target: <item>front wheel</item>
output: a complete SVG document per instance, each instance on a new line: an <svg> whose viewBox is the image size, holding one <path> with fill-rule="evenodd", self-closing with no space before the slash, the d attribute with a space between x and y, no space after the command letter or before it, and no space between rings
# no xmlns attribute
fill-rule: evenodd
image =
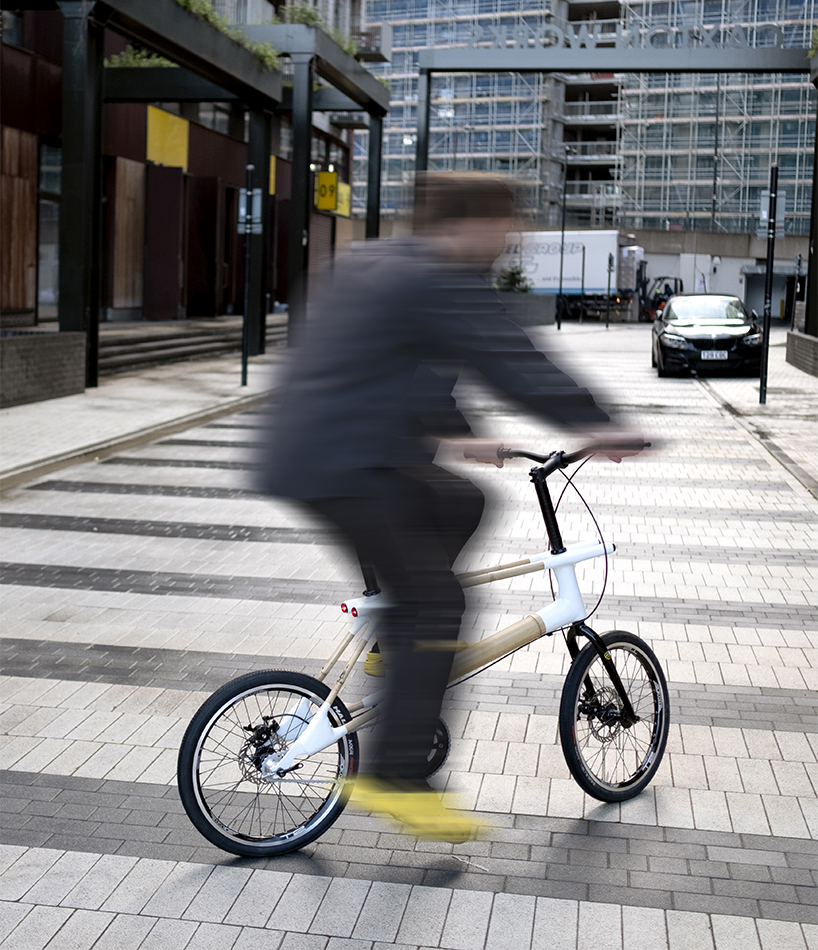
<svg viewBox="0 0 818 950"><path fill-rule="evenodd" d="M627 632L611 631L601 638L639 720L628 726L623 717L622 702L599 654L590 642L584 647L573 662L562 692L559 716L559 733L565 759L574 779L587 794L606 802L624 801L637 795L649 784L661 763L667 740L669 725L669 702L666 680L655 654L641 639Z"/></svg>
<svg viewBox="0 0 818 950"><path fill-rule="evenodd" d="M348 782L357 772L358 738L350 733L329 747L296 763L296 767L282 776L261 772L266 758L284 752L314 716L330 692L327 686L314 678L290 671L259 671L232 680L207 699L191 721L180 746L177 776L180 799L192 823L204 837L221 849L240 856L267 857L295 851L317 838L338 818L347 800ZM334 728L351 719L346 707L336 698L327 715Z"/></svg>

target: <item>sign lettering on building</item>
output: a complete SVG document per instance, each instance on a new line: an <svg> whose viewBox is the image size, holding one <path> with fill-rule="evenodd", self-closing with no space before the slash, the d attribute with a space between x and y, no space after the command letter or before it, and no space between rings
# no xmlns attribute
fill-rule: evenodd
<svg viewBox="0 0 818 950"><path fill-rule="evenodd" d="M567 24L565 29L550 24L536 29L525 25L488 26L473 25L468 34L468 44L471 48L518 49L545 47L578 49L603 47L621 49L714 49L783 48L785 44L784 30L774 22L744 25L724 24L696 24L680 26L660 25L651 27L619 25L615 32L603 30L601 26L575 25Z"/></svg>

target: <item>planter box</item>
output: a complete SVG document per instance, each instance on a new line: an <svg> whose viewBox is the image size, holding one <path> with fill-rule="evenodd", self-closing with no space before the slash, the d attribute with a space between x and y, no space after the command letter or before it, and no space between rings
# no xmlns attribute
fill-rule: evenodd
<svg viewBox="0 0 818 950"><path fill-rule="evenodd" d="M86 350L86 334L81 332L23 331L5 330L0 333L0 408L24 404L83 392L85 388Z"/></svg>
<svg viewBox="0 0 818 950"><path fill-rule="evenodd" d="M506 309L507 315L521 327L539 326L555 323L556 296L552 295L525 293L520 294L500 292L499 296Z"/></svg>
<svg viewBox="0 0 818 950"><path fill-rule="evenodd" d="M787 362L799 369L811 375L818 377L818 337L806 334L789 331L787 334L786 353Z"/></svg>

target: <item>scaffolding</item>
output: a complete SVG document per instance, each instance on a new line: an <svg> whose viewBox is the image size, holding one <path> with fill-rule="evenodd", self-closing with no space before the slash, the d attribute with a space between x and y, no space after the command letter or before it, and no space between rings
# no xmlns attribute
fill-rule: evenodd
<svg viewBox="0 0 818 950"><path fill-rule="evenodd" d="M432 85L429 154L429 170L485 171L510 176L516 183L518 209L533 225L542 224L543 210L553 198L555 177L550 144L558 132L553 113L554 79L540 74L490 73L486 74L435 74ZM553 14L538 0L367 0L367 23L392 23L392 63L371 67L390 82L391 106L384 123L382 213L386 217L403 217L410 210L414 179L417 114L417 51L427 46L466 45L476 28L513 26L538 28L550 21ZM356 136L354 181L360 183L366 181L365 134ZM365 189L353 188L353 213L362 214L365 206Z"/></svg>
<svg viewBox="0 0 818 950"><path fill-rule="evenodd" d="M702 74L650 74L584 75L484 74L433 75L428 168L435 170L481 170L510 175L520 183L520 209L533 226L555 226L564 201L569 224L589 227L660 228L678 227L747 232L756 230L761 192L768 185L770 164L777 161L787 198L787 233L804 234L809 230L817 92L804 75ZM789 47L808 49L817 0L643 0L635 4L612 0L554 0L548 7L539 0L367 0L365 17L369 23L391 22L393 29L393 62L370 67L391 83L391 110L384 123L382 215L403 216L411 205L414 175L417 117L417 52L424 47L468 44L476 28L516 26L538 31L548 24L593 24L594 32L612 36L623 27L682 27L725 23L743 25L753 43L771 42L769 33L752 34L752 25L776 23ZM364 214L367 135L356 140L353 213Z"/></svg>
<svg viewBox="0 0 818 950"><path fill-rule="evenodd" d="M803 74L628 74L620 89L617 141L621 162L618 181L622 193L621 224L623 228L677 228L750 233L757 227L762 191L768 187L771 164L778 163L780 187L786 191L786 231L795 234L809 234L815 137L816 91ZM648 0L623 7L623 22L641 26L734 23L746 29L757 23L774 23L782 30L787 47L809 48L815 0L714 0L672 3Z"/></svg>

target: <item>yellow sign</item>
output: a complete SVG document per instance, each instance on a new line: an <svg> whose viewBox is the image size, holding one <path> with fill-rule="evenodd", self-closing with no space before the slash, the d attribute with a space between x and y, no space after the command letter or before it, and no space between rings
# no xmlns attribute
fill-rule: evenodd
<svg viewBox="0 0 818 950"><path fill-rule="evenodd" d="M188 168L188 155L189 125L188 121L154 106L148 106L147 127L147 142L146 159L154 164L181 168L186 172Z"/></svg>
<svg viewBox="0 0 818 950"><path fill-rule="evenodd" d="M268 191L269 195L275 195L276 169L276 156L272 155L270 156L269 179Z"/></svg>
<svg viewBox="0 0 818 950"><path fill-rule="evenodd" d="M337 202L337 182L338 176L336 172L319 172L317 176L315 201L316 207L320 210L336 210Z"/></svg>
<svg viewBox="0 0 818 950"><path fill-rule="evenodd" d="M337 195L338 197L336 211L338 215L350 217L351 213L351 185L339 181L337 188Z"/></svg>

